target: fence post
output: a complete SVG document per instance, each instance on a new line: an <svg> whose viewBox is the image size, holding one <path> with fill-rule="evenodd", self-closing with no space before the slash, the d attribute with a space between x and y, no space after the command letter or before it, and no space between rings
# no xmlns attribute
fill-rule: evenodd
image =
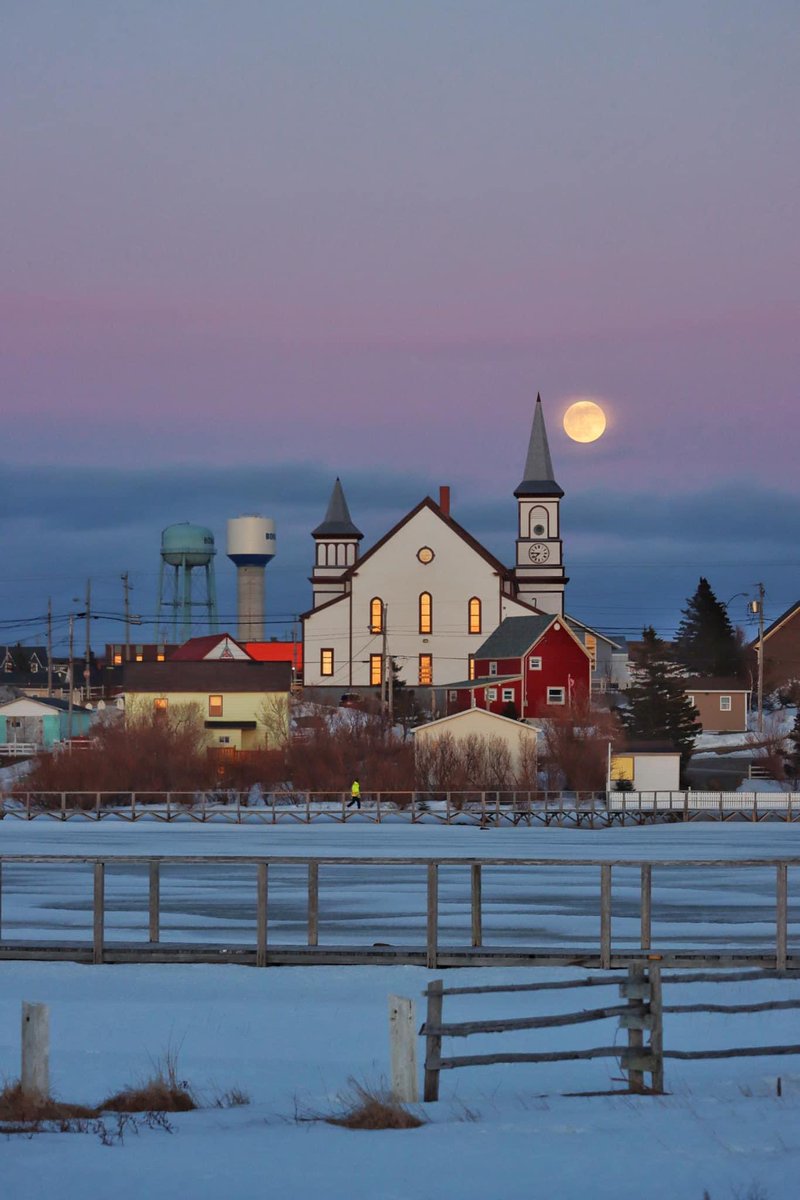
<svg viewBox="0 0 800 1200"><path fill-rule="evenodd" d="M787 960L788 899L787 863L778 863L776 869L776 969L785 971Z"/></svg>
<svg viewBox="0 0 800 1200"><path fill-rule="evenodd" d="M600 900L601 908L600 949L601 969L610 969L611 951L611 873L612 869L610 864L601 864L601 895Z"/></svg>
<svg viewBox="0 0 800 1200"><path fill-rule="evenodd" d="M260 862L257 866L257 934L256 963L257 967L266 967L267 963L268 913L268 863Z"/></svg>
<svg viewBox="0 0 800 1200"><path fill-rule="evenodd" d="M96 862L94 866L93 920L93 964L99 964L103 963L104 931L104 886L105 878L104 874L105 866L104 862Z"/></svg>
<svg viewBox="0 0 800 1200"><path fill-rule="evenodd" d="M632 1009L638 1009L641 1013L643 1006L642 998L637 998L635 992L642 990L641 986L645 981L645 974L640 964L634 964L628 967L627 975L629 987L628 1006ZM627 1027L628 1055L630 1059L637 1055L641 1059L643 1048L643 1030L641 1026L635 1027L629 1023ZM644 1073L641 1068L628 1065L627 1069L629 1088L631 1092L640 1093L644 1091ZM635 1019L636 1014L632 1012L628 1020Z"/></svg>
<svg viewBox="0 0 800 1200"><path fill-rule="evenodd" d="M473 863L471 867L471 924L472 946L479 948L482 944L482 894L481 863Z"/></svg>
<svg viewBox="0 0 800 1200"><path fill-rule="evenodd" d="M101 818L101 792L96 793L95 801L96 819L99 821Z"/></svg>
<svg viewBox="0 0 800 1200"><path fill-rule="evenodd" d="M319 903L318 882L318 869L319 865L315 860L308 863L308 946L318 946L318 907Z"/></svg>
<svg viewBox="0 0 800 1200"><path fill-rule="evenodd" d="M23 1001L22 1006L21 1031L21 1075L20 1084L23 1095L48 1099L50 1093L49 1074L49 1010L48 1005Z"/></svg>
<svg viewBox="0 0 800 1200"><path fill-rule="evenodd" d="M64 822L67 818L66 807L66 793L62 792L61 797L60 819Z"/></svg>
<svg viewBox="0 0 800 1200"><path fill-rule="evenodd" d="M648 951L651 947L651 912L652 890L652 864L643 864L641 868L641 899L640 903L641 925L641 949Z"/></svg>
<svg viewBox="0 0 800 1200"><path fill-rule="evenodd" d="M391 1071L391 1091L395 1100L404 1103L415 1103L419 1101L415 1005L412 999L389 995L389 1024Z"/></svg>
<svg viewBox="0 0 800 1200"><path fill-rule="evenodd" d="M429 970L436 969L437 965L438 937L438 863L429 861L427 869L427 944L426 965Z"/></svg>
<svg viewBox="0 0 800 1200"><path fill-rule="evenodd" d="M664 1092L663 1031L663 1005L661 967L652 963L649 968L650 988L650 1010L652 1021L652 1025L650 1037L650 1051L653 1061L651 1076L651 1085L653 1093L660 1094Z"/></svg>
<svg viewBox="0 0 800 1200"><path fill-rule="evenodd" d="M441 1034L437 1031L441 1028L443 1004L443 980L434 980L429 983L426 993L427 997L427 1008L425 1028L426 1036L426 1050L423 1097L425 1102L433 1102L439 1100L439 1078L441 1067Z"/></svg>
<svg viewBox="0 0 800 1200"><path fill-rule="evenodd" d="M158 860L151 860L149 864L149 942L158 944L160 937L160 865Z"/></svg>

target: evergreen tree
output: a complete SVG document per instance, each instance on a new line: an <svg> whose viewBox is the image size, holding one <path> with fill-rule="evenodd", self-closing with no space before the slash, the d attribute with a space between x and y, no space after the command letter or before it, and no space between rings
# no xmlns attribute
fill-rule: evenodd
<svg viewBox="0 0 800 1200"><path fill-rule="evenodd" d="M718 600L706 578L701 577L695 593L687 601L674 645L675 658L693 674L704 678L715 677L743 677L745 666L743 648L732 626L725 606Z"/></svg>
<svg viewBox="0 0 800 1200"><path fill-rule="evenodd" d="M651 626L643 630L642 642L634 656L631 685L626 693L628 705L621 715L628 736L633 740L667 741L680 751L682 770L686 768L698 730L697 713L687 696L683 680L666 643L658 637Z"/></svg>
<svg viewBox="0 0 800 1200"><path fill-rule="evenodd" d="M788 735L789 751L784 762L785 774L793 782L796 789L800 780L800 711L798 711L793 727Z"/></svg>

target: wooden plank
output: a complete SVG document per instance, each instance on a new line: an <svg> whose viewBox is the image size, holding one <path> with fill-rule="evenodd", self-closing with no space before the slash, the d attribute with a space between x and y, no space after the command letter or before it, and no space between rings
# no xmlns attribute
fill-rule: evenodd
<svg viewBox="0 0 800 1200"><path fill-rule="evenodd" d="M470 868L471 882L471 943L474 948L482 945L482 888L481 863L473 863Z"/></svg>
<svg viewBox="0 0 800 1200"><path fill-rule="evenodd" d="M460 988L444 988L444 995L458 995L557 990L572 989L596 986L619 986L619 976L613 975L585 977L577 980L570 980L548 981L537 983L505 985L492 985L480 987Z"/></svg>
<svg viewBox="0 0 800 1200"><path fill-rule="evenodd" d="M663 1054L664 1058L672 1058L682 1060L720 1059L727 1058L795 1055L800 1054L800 1045L790 1043L790 1045L758 1047L733 1048L717 1050L685 1051L664 1049Z"/></svg>
<svg viewBox="0 0 800 1200"><path fill-rule="evenodd" d="M635 982L624 982L619 985L619 995L627 999L650 1000L650 985L648 980Z"/></svg>
<svg viewBox="0 0 800 1200"><path fill-rule="evenodd" d="M417 1103L419 1099L417 1053L417 1037L415 1007L413 1000L399 996L389 995L389 1024L392 1091L394 1098L402 1103Z"/></svg>
<svg viewBox="0 0 800 1200"><path fill-rule="evenodd" d="M315 861L310 861L308 865L308 946L318 946L319 885L319 864Z"/></svg>
<svg viewBox="0 0 800 1200"><path fill-rule="evenodd" d="M49 1060L50 1038L49 1007L43 1003L22 1002L21 1035L21 1065L20 1086L22 1093L26 1096L43 1100L50 1098Z"/></svg>
<svg viewBox="0 0 800 1200"><path fill-rule="evenodd" d="M103 961L104 933L104 898L105 864L101 861L94 864L93 915L93 962L100 965Z"/></svg>
<svg viewBox="0 0 800 1200"><path fill-rule="evenodd" d="M607 970L610 966L611 954L611 890L612 884L611 865L604 862L601 866L600 927L600 952L601 968Z"/></svg>
<svg viewBox="0 0 800 1200"><path fill-rule="evenodd" d="M640 871L640 900L641 948L648 951L651 946L651 917L652 895L652 865L648 863L641 866Z"/></svg>
<svg viewBox="0 0 800 1200"><path fill-rule="evenodd" d="M782 970L786 968L788 928L788 875L786 863L779 863L776 868L776 968Z"/></svg>
<svg viewBox="0 0 800 1200"><path fill-rule="evenodd" d="M429 861L427 868L427 944L426 965L429 970L435 970L437 966L438 936L438 863Z"/></svg>
<svg viewBox="0 0 800 1200"><path fill-rule="evenodd" d="M650 1049L653 1059L653 1066L651 1070L651 1091L660 1094L664 1091L663 1044L663 1002L661 968L656 964L649 966L649 978L651 989L650 1009L653 1020L650 1039Z"/></svg>
<svg viewBox="0 0 800 1200"><path fill-rule="evenodd" d="M426 1102L439 1101L439 1078L441 1067L441 1037L434 1034L427 1034L426 1039L426 1050L423 1097ZM443 1008L443 984L441 979L430 981L427 990L426 1026L435 1027L441 1025Z"/></svg>
<svg viewBox="0 0 800 1200"><path fill-rule="evenodd" d="M686 1005L672 1005L664 1006L663 1011L670 1014L679 1013L750 1013L796 1009L800 1009L800 999L794 1000L772 1001L747 1004L720 1004L702 1003Z"/></svg>
<svg viewBox="0 0 800 1200"><path fill-rule="evenodd" d="M158 943L160 939L160 865L158 860L151 860L149 867L149 939L151 943Z"/></svg>
<svg viewBox="0 0 800 1200"><path fill-rule="evenodd" d="M628 1054L624 1065L627 1071L629 1087L632 1092L641 1093L644 1089L644 1079L643 1070L635 1062L642 1057L643 1045L642 1019L644 1011L641 1003L634 1000L628 1000L627 1025L623 1024L624 1017L620 1022L621 1028L627 1028L627 1046ZM628 986L633 987L644 982L644 974L641 965L635 964L628 968Z"/></svg>
<svg viewBox="0 0 800 1200"><path fill-rule="evenodd" d="M567 1050L533 1053L516 1053L452 1056L439 1059L440 1070L469 1066L521 1063L537 1063L594 1059L608 1057L620 1059L626 1052L617 1046L571 1051Z"/></svg>
<svg viewBox="0 0 800 1200"><path fill-rule="evenodd" d="M618 1017L630 1011L630 1005L617 1005L571 1013L534 1017L515 1018L446 1023L430 1031L440 1036L464 1037L476 1034L496 1033L582 1024L608 1018ZM427 1021L423 1031L428 1032ZM642 1014L645 1009L639 1005Z"/></svg>
<svg viewBox="0 0 800 1200"><path fill-rule="evenodd" d="M268 928L268 865L265 861L257 865L257 930L256 963L257 967L266 967L267 963Z"/></svg>

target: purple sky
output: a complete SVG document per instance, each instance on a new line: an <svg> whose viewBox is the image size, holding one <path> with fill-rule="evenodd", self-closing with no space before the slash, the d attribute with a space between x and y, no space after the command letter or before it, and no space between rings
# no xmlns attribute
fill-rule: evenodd
<svg viewBox="0 0 800 1200"><path fill-rule="evenodd" d="M49 593L63 613L89 574L107 611L119 610L118 573L130 569L145 613L153 612L160 528L173 520L196 519L222 533L225 518L253 506L279 519L279 554L269 571L275 617L308 606L309 527L320 519L333 476L341 473L358 522L371 538L442 481L454 485L454 512L507 561L512 555L514 504L535 393L542 392L565 509L571 609L602 627L671 626L702 570L723 599L763 578L773 616L800 596L797 541L798 205L800 198L800 10L794 1L580 4L455 0L271 2L5 0L0 35L3 179L0 291L0 531L7 570L0 581L0 616L8 621L42 612ZM583 392L607 401L609 434L594 447L568 444L558 420L569 397ZM223 608L230 612L232 568L219 562Z"/></svg>

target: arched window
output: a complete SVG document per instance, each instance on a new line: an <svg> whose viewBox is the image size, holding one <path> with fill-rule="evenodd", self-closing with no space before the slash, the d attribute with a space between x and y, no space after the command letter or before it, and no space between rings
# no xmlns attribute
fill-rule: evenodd
<svg viewBox="0 0 800 1200"><path fill-rule="evenodd" d="M419 597L419 634L430 634L432 631L432 598L431 594L427 592L422 592Z"/></svg>
<svg viewBox="0 0 800 1200"><path fill-rule="evenodd" d="M529 514L529 525L528 538L545 537L549 537L549 527L550 523L549 514L547 508L541 505L531 506Z"/></svg>
<svg viewBox="0 0 800 1200"><path fill-rule="evenodd" d="M336 546L336 566L346 566L346 549L345 544L341 543Z"/></svg>
<svg viewBox="0 0 800 1200"><path fill-rule="evenodd" d="M383 632L383 603L380 597L375 597L370 602L370 614L369 629L372 634L378 634Z"/></svg>
<svg viewBox="0 0 800 1200"><path fill-rule="evenodd" d="M482 609L481 600L477 597L473 597L469 600L468 609L468 632L471 634L480 634L482 630Z"/></svg>

